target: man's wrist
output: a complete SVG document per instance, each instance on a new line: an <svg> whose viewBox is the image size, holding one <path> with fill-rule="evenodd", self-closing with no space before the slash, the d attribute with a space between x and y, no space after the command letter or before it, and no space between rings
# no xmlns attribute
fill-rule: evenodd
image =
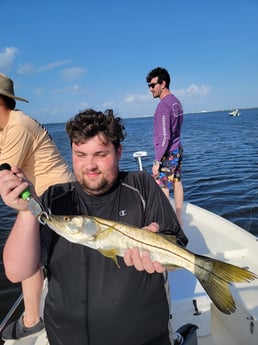
<svg viewBox="0 0 258 345"><path fill-rule="evenodd" d="M154 160L153 163L153 165L160 165L162 163L160 161Z"/></svg>

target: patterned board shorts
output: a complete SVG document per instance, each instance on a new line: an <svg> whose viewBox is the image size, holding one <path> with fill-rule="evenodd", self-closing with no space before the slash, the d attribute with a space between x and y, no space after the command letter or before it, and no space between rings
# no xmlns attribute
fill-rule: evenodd
<svg viewBox="0 0 258 345"><path fill-rule="evenodd" d="M173 185L173 183L177 181L181 181L181 172L182 166L183 152L183 148L180 146L179 148L171 152L170 152L168 156L163 156L162 160L161 161L162 163L159 170L159 174L156 178L157 183L158 183L161 188L165 188L172 189Z"/></svg>

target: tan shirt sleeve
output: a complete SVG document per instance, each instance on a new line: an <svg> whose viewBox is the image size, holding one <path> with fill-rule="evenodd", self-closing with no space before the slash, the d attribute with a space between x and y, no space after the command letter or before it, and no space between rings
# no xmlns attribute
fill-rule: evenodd
<svg viewBox="0 0 258 345"><path fill-rule="evenodd" d="M51 138L47 130L38 122L19 111L12 111L7 126L0 133L0 164L7 163L12 166L16 166L22 169L26 176L33 184L38 195L41 195L49 186L57 183L61 183L73 180L74 178L68 166L54 142Z"/></svg>
<svg viewBox="0 0 258 345"><path fill-rule="evenodd" d="M25 160L27 156L31 154L33 146L33 138L30 132L28 132L26 128L15 125L8 128L9 130L4 133L4 144L2 148L1 147L0 162L1 164L7 162L12 166L16 165L14 166L22 167Z"/></svg>

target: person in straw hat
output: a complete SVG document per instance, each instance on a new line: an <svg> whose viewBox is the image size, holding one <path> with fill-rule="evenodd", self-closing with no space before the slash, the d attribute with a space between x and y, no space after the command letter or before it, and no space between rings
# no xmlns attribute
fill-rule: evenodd
<svg viewBox="0 0 258 345"><path fill-rule="evenodd" d="M38 197L51 185L73 180L73 176L69 168L48 132L40 123L31 117L26 115L21 111L15 109L17 101L29 102L26 99L16 96L14 92L14 84L12 80L4 74L0 73L0 164L7 163L11 166L16 166L22 169L29 180L33 182ZM18 320L11 323L3 330L2 337L4 340L13 339L20 339L38 334L44 330L44 323L40 316L40 300L43 283L43 279L42 268L36 274L22 282L22 287L25 309L25 313Z"/></svg>

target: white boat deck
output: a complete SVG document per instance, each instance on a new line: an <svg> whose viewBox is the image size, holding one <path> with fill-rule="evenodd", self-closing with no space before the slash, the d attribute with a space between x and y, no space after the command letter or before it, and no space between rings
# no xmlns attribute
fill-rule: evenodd
<svg viewBox="0 0 258 345"><path fill-rule="evenodd" d="M173 330L175 330L183 324L190 322L198 325L198 344L204 344L215 345L219 344L238 345L258 345L258 279L248 283L232 284L231 288L237 308L236 312L230 315L226 315L217 310L196 278L190 272L183 270L179 270L169 274L169 279L171 288L172 304L172 320ZM184 230L189 239L188 249L199 254L213 257L223 261L232 263L241 267L245 267L258 274L257 262L258 242L256 237L224 219L191 204L185 204ZM195 300L200 314L197 315L193 302Z"/></svg>

